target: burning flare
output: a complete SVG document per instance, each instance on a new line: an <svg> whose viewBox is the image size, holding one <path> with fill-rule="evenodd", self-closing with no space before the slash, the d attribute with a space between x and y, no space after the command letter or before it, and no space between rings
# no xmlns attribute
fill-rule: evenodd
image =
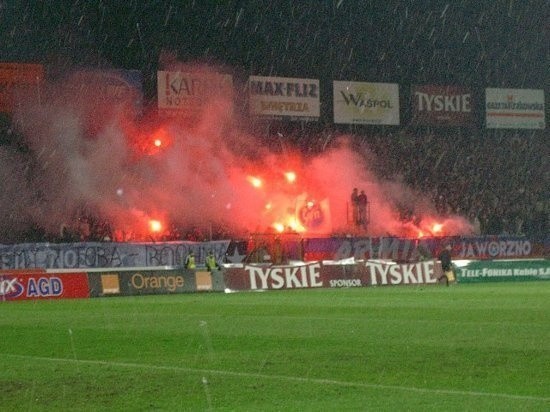
<svg viewBox="0 0 550 412"><path fill-rule="evenodd" d="M252 186L256 188L260 188L263 186L263 182L260 178L253 176L247 176L247 180L250 182Z"/></svg>
<svg viewBox="0 0 550 412"><path fill-rule="evenodd" d="M287 171L289 172L285 172L285 177L288 183L294 183L296 180L296 173L292 171Z"/></svg>
<svg viewBox="0 0 550 412"><path fill-rule="evenodd" d="M158 220L155 219L151 219L149 222L149 228L152 233L159 233L162 231L163 227L162 223Z"/></svg>

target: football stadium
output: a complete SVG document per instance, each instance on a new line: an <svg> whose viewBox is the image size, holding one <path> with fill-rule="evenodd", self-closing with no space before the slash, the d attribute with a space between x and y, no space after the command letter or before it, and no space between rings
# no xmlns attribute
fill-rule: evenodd
<svg viewBox="0 0 550 412"><path fill-rule="evenodd" d="M276 411L453 410L550 411L550 167L545 96L548 91L546 2L539 0L447 3L403 1L203 1L83 2L64 0L52 3L3 2L0 11L0 409L8 411L109 410L183 411Z"/></svg>

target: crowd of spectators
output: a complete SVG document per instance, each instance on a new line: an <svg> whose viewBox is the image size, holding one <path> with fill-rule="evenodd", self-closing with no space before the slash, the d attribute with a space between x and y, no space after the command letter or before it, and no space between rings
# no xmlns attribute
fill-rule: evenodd
<svg viewBox="0 0 550 412"><path fill-rule="evenodd" d="M225 240L237 236L228 225L221 223L203 226L189 225L184 227L172 224L157 233L124 231L117 228L108 220L92 214L87 214L61 224L58 232L49 232L37 224L32 225L22 232L16 235L17 243L36 242L71 243L80 242L156 242L187 241L200 242L212 240Z"/></svg>
<svg viewBox="0 0 550 412"><path fill-rule="evenodd" d="M318 130L316 138L312 139L307 129L294 134L294 139L306 151L316 152L324 150L340 135L348 133L352 144L358 153L362 153L369 169L382 179L400 182L428 196L441 216L458 215L467 218L472 224L476 235L511 235L547 238L550 227L550 148L546 130L527 130L467 128L424 128L404 127L399 130L386 131L379 127L373 129L353 127L348 130ZM409 219L411 211L403 210L403 219Z"/></svg>
<svg viewBox="0 0 550 412"><path fill-rule="evenodd" d="M300 147L305 155L323 152L339 135L348 134L358 153L362 153L369 169L382 179L397 180L429 197L440 215L460 215L470 220L477 235L512 235L547 238L549 233L550 209L550 182L549 147L545 130L530 131L465 129L422 129L403 128L397 131L337 130L317 125L295 128L293 132L278 138L279 143L287 138L288 143ZM48 233L35 223L17 237L18 241L83 241L130 240L126 234L117 233L105 220L93 215L79 217L79 222L67 226L56 233ZM227 225L219 224L203 228L191 227L170 227L155 239L140 240L190 240L197 241L233 237ZM4 117L0 131L0 145L15 151L25 151L24 147ZM408 218L405 210L402 218Z"/></svg>
<svg viewBox="0 0 550 412"><path fill-rule="evenodd" d="M364 141L365 149L375 153L374 167L377 175L389 179L398 179L421 193L428 194L440 215L459 215L469 219L476 233L482 235L524 235L543 237L548 235L550 204L550 181L549 146L544 131L515 133L511 131L473 131L469 130L439 131L428 130L423 133L403 131L393 135L377 135Z"/></svg>

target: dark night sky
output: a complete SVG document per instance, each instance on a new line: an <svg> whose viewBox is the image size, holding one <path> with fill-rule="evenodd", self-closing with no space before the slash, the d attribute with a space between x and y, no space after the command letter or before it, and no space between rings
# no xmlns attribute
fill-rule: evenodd
<svg viewBox="0 0 550 412"><path fill-rule="evenodd" d="M43 62L52 76L74 66L110 67L142 70L144 74L146 91L153 92L159 54L162 49L172 50L181 61L201 61L226 65L237 73L319 78L323 81L344 80L396 82L402 84L426 83L461 84L484 87L545 88L548 81L550 14L550 2L545 0L463 0L447 1L419 0L213 1L23 1L0 1L0 60L5 61Z"/></svg>

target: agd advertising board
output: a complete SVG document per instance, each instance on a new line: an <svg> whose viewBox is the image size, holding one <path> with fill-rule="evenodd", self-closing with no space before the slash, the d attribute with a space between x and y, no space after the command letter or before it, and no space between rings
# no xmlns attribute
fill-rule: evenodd
<svg viewBox="0 0 550 412"><path fill-rule="evenodd" d="M22 271L2 271L0 274L0 301L44 299L88 298L89 294L88 277L86 273L48 273L40 271L20 272Z"/></svg>

